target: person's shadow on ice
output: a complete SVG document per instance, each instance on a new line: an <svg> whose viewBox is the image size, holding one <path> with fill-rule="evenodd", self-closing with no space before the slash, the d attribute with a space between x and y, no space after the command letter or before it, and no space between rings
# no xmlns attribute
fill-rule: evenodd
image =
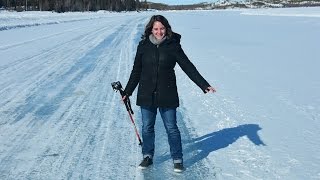
<svg viewBox="0 0 320 180"><path fill-rule="evenodd" d="M189 167L205 158L212 152L226 147L230 145L236 141L241 137L246 136L254 144L258 146L265 146L265 143L259 138L258 131L262 129L256 124L243 124L245 125L240 125L236 127L223 129L219 131L215 132L193 139L186 144L186 149L184 149L184 154L189 154L187 159L185 159L185 167Z"/></svg>

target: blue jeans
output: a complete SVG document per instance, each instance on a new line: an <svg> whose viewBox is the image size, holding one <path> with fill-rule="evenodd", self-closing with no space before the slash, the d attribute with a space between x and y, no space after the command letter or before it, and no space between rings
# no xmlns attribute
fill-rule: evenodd
<svg viewBox="0 0 320 180"><path fill-rule="evenodd" d="M168 137L168 141L170 146L170 150L171 156L175 163L176 162L182 162L182 156L183 156L182 152L181 137L180 132L177 125L176 114L176 108L159 108L159 109ZM152 158L154 155L154 151L155 133L154 128L156 117L157 112L157 108L155 107L151 107L141 106L142 122L143 125L142 130L143 145L142 146L142 153L144 156L149 156Z"/></svg>

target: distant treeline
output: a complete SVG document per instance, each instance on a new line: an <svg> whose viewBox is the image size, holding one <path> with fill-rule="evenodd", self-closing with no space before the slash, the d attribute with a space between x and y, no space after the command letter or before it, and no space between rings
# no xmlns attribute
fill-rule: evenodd
<svg viewBox="0 0 320 180"><path fill-rule="evenodd" d="M96 11L100 10L115 11L137 11L149 9L164 10L183 10L206 9L208 10L213 9L244 8L268 8L291 7L301 7L316 6L320 6L320 0L247 0L244 2L240 2L228 0L220 0L219 2L211 3L200 3L188 5L169 5L161 3L153 3L149 1L145 0L0 0L0 10L2 9L20 11L53 11L57 12L80 11Z"/></svg>
<svg viewBox="0 0 320 180"><path fill-rule="evenodd" d="M154 3L148 2L147 5L148 9L167 10L205 10L222 9L243 8L272 8L293 7L305 7L320 6L320 0L247 0L239 2L238 1L230 0L221 0L211 3L201 3L186 5L170 5L159 3Z"/></svg>
<svg viewBox="0 0 320 180"><path fill-rule="evenodd" d="M117 11L134 11L139 10L145 8L145 2L141 2L138 0L0 0L0 8L10 10L22 11L26 10L41 11L54 11L58 12L79 11L96 11L100 10Z"/></svg>

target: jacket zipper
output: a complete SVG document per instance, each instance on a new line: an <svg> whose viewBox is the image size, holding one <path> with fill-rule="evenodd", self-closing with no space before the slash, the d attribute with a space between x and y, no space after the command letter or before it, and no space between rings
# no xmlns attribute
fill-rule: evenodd
<svg viewBox="0 0 320 180"><path fill-rule="evenodd" d="M158 91L157 93L158 89L158 77L159 73L158 75L159 71L159 45L156 45L156 65L157 63L156 71L157 69L156 78L156 82L154 94L153 97L154 95L154 104L158 104L158 99L157 95L158 97Z"/></svg>

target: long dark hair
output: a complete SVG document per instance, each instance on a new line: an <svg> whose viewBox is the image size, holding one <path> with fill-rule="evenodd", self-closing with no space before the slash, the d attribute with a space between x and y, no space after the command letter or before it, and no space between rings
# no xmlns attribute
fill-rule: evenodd
<svg viewBox="0 0 320 180"><path fill-rule="evenodd" d="M168 21L164 16L160 15L153 15L150 19L150 20L147 24L145 28L144 34L143 34L141 38L144 39L148 38L151 33L152 35L152 30L154 22L158 21L159 22L160 22L165 26L166 30L166 35L168 38L172 38L171 37L173 33L173 32L170 25Z"/></svg>

